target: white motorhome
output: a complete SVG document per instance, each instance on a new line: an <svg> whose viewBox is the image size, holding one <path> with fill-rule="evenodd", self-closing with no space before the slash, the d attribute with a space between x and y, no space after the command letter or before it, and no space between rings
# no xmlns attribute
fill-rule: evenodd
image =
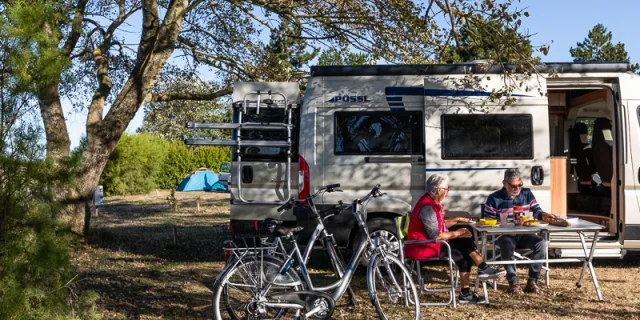
<svg viewBox="0 0 640 320"><path fill-rule="evenodd" d="M277 205L292 196L302 198L324 185L340 182L343 193L326 194L316 204L329 206L340 200L349 201L365 194L377 183L389 195L371 203L368 216L371 229L394 237L394 217L406 215L424 192L426 177L435 172L445 173L451 178L446 207L448 216L480 216L483 202L490 193L500 188L504 169L515 167L525 174L525 186L531 188L543 209L599 223L605 226L595 254L600 257L621 257L626 249L640 249L640 76L632 73L627 63L555 63L538 66L537 73L528 76L481 64L429 65L320 66L312 68L303 98L296 83L235 83L233 92L234 124L189 124L191 128L234 129L234 141L188 139L187 144L234 145L231 187L231 222L276 217L307 226L312 230L302 206L281 216L276 211ZM350 214L334 216L327 224L340 244L351 245L358 230ZM551 247L561 256L582 255L577 237L552 237ZM514 89L506 95L505 85Z"/></svg>

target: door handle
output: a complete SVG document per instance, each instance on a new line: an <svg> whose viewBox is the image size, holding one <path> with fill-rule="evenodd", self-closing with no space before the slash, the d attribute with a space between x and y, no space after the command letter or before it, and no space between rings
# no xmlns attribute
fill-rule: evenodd
<svg viewBox="0 0 640 320"><path fill-rule="evenodd" d="M243 166L242 169L242 182L245 183L252 183L253 179L253 170L252 166Z"/></svg>
<svg viewBox="0 0 640 320"><path fill-rule="evenodd" d="M542 167L540 166L534 166L531 170L531 179L532 185L541 185L543 184L544 176L544 172Z"/></svg>

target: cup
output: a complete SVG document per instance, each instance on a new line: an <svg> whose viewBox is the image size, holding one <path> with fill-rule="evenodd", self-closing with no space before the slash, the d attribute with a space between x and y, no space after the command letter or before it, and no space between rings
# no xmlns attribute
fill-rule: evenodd
<svg viewBox="0 0 640 320"><path fill-rule="evenodd" d="M499 214L500 224L502 225L506 225L508 222L508 218L509 214L507 212L503 212Z"/></svg>
<svg viewBox="0 0 640 320"><path fill-rule="evenodd" d="M525 213L525 217L524 215L525 221L527 221L534 220L533 213L532 211L528 211L526 212Z"/></svg>

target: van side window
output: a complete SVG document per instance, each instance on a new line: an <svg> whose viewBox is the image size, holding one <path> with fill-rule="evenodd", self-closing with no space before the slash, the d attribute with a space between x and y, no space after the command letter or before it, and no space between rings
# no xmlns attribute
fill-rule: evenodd
<svg viewBox="0 0 640 320"><path fill-rule="evenodd" d="M588 130L587 137L589 146L590 145L592 144L593 131L594 125L596 118L577 118L575 122L576 123L583 123L587 126Z"/></svg>
<svg viewBox="0 0 640 320"><path fill-rule="evenodd" d="M280 147L246 146L240 148L243 161L274 161L285 162L287 159L287 147ZM248 114L243 116L242 122L275 123L286 123L285 114L282 108L262 108L259 115L254 114L256 109L248 109ZM241 140L252 140L281 141L286 140L286 131L282 130L241 130ZM292 109L292 122L293 126L292 133L292 162L298 162L298 156L299 118L299 109ZM233 161L237 161L237 155L235 150L232 151ZM234 114L234 122L237 122L237 115ZM234 113L238 111L234 109Z"/></svg>
<svg viewBox="0 0 640 320"><path fill-rule="evenodd" d="M335 120L334 151L336 155L421 155L423 146L423 113L419 111L358 111L356 112L335 112Z"/></svg>
<svg viewBox="0 0 640 320"><path fill-rule="evenodd" d="M533 133L532 116L528 114L516 114L486 115L466 114L462 115L454 114L446 114L441 117L442 133L442 159L533 159Z"/></svg>

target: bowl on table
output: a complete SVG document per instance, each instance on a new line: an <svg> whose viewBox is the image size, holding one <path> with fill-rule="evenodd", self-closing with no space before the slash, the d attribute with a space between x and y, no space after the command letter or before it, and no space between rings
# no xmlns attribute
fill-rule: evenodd
<svg viewBox="0 0 640 320"><path fill-rule="evenodd" d="M482 218L479 220L481 225L496 225L497 223L497 219L489 218Z"/></svg>

